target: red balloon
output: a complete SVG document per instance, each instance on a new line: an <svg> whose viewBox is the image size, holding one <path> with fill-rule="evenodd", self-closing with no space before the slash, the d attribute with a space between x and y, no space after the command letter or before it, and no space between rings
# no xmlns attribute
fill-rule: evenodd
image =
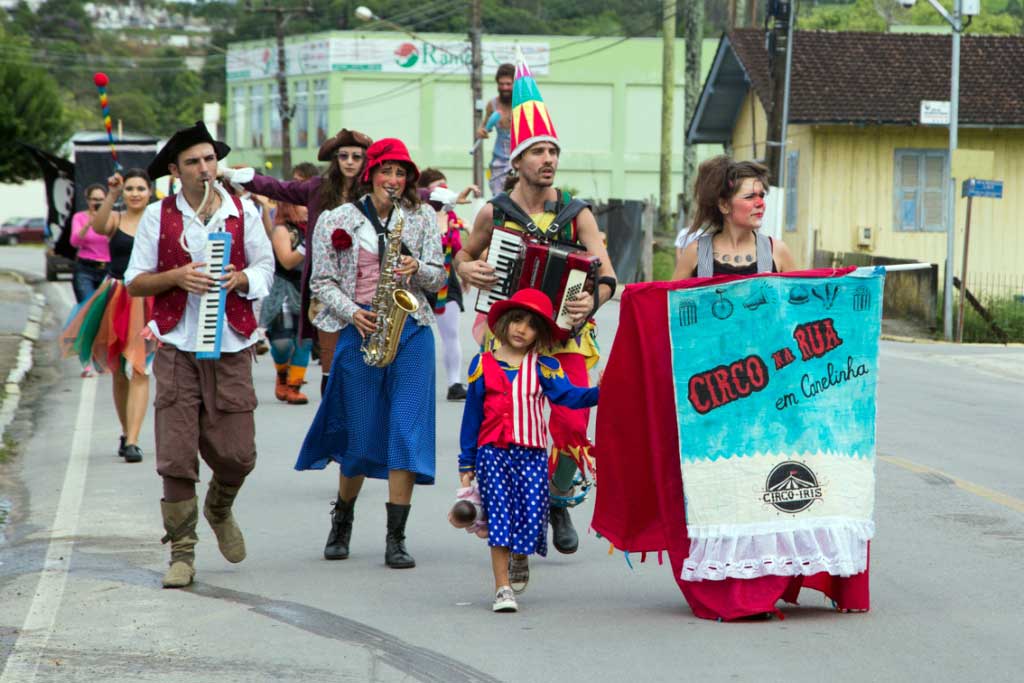
<svg viewBox="0 0 1024 683"><path fill-rule="evenodd" d="M104 87L110 82L106 74L102 72L97 72L94 76L94 84L98 87Z"/></svg>

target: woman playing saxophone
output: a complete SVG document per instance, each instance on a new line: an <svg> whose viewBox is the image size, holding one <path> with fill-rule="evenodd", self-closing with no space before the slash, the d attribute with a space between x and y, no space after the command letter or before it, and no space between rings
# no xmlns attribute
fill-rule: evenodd
<svg viewBox="0 0 1024 683"><path fill-rule="evenodd" d="M419 202L415 185L419 173L402 141L388 137L369 146L363 177L365 195L358 201L321 214L312 235L313 267L310 283L311 292L324 306L322 313L343 321L325 394L307 435L295 466L297 470L324 469L332 459L341 465L339 492L324 553L326 559L344 559L348 556L355 502L365 477L388 479L386 565L393 568L412 568L416 563L405 548L405 531L414 483L433 484L435 471L435 402L433 313L426 294L438 291L446 280L435 212ZM405 290L413 301L406 301L408 313L396 314L377 290ZM389 363L370 362L389 346L394 359ZM375 350L364 358L364 346Z"/></svg>

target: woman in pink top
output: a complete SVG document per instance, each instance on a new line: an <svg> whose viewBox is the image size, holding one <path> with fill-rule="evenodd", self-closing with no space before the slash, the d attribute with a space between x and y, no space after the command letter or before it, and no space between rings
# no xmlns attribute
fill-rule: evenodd
<svg viewBox="0 0 1024 683"><path fill-rule="evenodd" d="M110 258L108 238L103 234L95 232L92 228L92 222L106 195L106 188L98 183L88 186L85 193L88 209L75 214L72 219L72 232L69 240L78 251L73 272L72 285L76 300L80 304L88 300L105 278Z"/></svg>

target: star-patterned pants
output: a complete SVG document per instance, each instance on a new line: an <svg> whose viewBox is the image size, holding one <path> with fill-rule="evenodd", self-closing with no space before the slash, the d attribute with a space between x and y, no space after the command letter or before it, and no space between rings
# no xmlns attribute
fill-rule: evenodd
<svg viewBox="0 0 1024 683"><path fill-rule="evenodd" d="M508 449L486 444L478 450L476 472L479 482L482 501L488 517L489 532L488 545L494 547L509 547L513 553L547 555L548 483L547 454L545 449L511 445Z"/></svg>

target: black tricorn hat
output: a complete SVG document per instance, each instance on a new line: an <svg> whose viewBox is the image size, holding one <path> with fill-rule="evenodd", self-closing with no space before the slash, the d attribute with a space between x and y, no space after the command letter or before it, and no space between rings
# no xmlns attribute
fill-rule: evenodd
<svg viewBox="0 0 1024 683"><path fill-rule="evenodd" d="M223 142L214 139L203 122L199 121L192 127L178 131L167 141L147 168L148 175L154 180L168 174L168 166L172 163L176 163L178 155L183 151L197 144L208 143L213 146L218 161L226 157L231 148Z"/></svg>

